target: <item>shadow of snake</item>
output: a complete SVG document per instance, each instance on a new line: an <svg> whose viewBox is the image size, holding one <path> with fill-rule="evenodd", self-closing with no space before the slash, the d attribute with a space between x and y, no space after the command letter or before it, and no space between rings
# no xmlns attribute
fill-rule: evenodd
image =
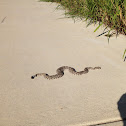
<svg viewBox="0 0 126 126"><path fill-rule="evenodd" d="M87 67L82 71L77 72L74 68L67 66L61 66L63 67L59 67L56 71L57 74L53 75L49 75L46 73L38 73L32 76L31 75L31 79L33 79L38 76L43 76L45 78L50 80L51 79L56 79L60 78L64 75L64 71L67 70L71 73L75 75L80 75L85 74L89 72L89 70L101 69L101 67L93 67L95 68L91 67Z"/></svg>

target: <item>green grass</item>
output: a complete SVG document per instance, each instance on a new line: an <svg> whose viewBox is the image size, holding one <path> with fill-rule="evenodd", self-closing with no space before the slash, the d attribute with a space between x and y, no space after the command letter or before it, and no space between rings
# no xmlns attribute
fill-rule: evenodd
<svg viewBox="0 0 126 126"><path fill-rule="evenodd" d="M126 35L126 0L41 0L39 1L55 2L60 3L61 6L65 9L69 11L66 11L65 15L68 15L73 18L80 17L78 18L84 19L90 23L95 23L99 22L99 25L104 24L106 26L111 28L111 30L116 30L118 34L119 33ZM98 25L98 27L95 31L100 27Z"/></svg>
<svg viewBox="0 0 126 126"><path fill-rule="evenodd" d="M88 22L87 26L93 23L99 23L99 26L93 31L96 32L99 28L100 26L104 25L105 27L110 29L107 36L108 38L108 43L109 41L110 35L111 37L110 31L114 30L116 31L116 35L121 34L126 35L126 0L41 0L39 1L55 2L59 3L59 6L57 8L60 6L63 7L63 8L68 11L65 11L65 15L70 17L73 18L79 18L84 20ZM126 52L125 50L124 54L124 56ZM101 36L103 34L102 32Z"/></svg>

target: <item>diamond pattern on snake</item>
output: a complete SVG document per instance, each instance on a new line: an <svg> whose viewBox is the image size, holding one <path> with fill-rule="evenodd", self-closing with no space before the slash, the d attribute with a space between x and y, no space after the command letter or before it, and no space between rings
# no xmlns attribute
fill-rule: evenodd
<svg viewBox="0 0 126 126"><path fill-rule="evenodd" d="M57 74L53 75L49 75L46 73L38 73L32 76L31 75L31 79L33 79L38 76L43 76L45 78L50 80L51 79L56 79L60 78L64 75L64 71L67 70L71 73L75 75L80 75L85 74L89 72L89 70L101 69L101 67L93 67L95 68L91 67L85 67L83 71L81 71L77 72L74 68L67 66L61 66L63 67L59 67L56 71Z"/></svg>

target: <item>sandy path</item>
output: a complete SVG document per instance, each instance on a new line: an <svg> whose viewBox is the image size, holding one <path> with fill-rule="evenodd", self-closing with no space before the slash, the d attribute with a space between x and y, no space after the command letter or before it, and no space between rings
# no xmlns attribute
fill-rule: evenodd
<svg viewBox="0 0 126 126"><path fill-rule="evenodd" d="M35 0L1 0L0 3L0 74L0 126L69 126L74 126L83 124L86 125L90 123L92 124L97 121L101 122L116 119L120 119L120 112L119 114L117 103L122 95L126 92L126 63L121 59L126 43L126 37L120 35L118 38L112 37L109 45L108 45L106 36L101 36L100 38L96 38L97 35L101 33L103 29L100 29L97 33L93 33L95 26L89 26L87 29L85 23L79 22L74 23L72 19L58 19L63 17L63 10L54 11L56 6L55 4L33 1ZM31 75L40 72L45 72L54 75L57 68L64 65L71 66L78 70L83 70L85 67L90 66L94 67L99 66L103 68L101 70L91 71L88 74L80 76L75 76L66 71L64 76L60 79L48 81L42 77L39 77L34 80L30 79Z"/></svg>

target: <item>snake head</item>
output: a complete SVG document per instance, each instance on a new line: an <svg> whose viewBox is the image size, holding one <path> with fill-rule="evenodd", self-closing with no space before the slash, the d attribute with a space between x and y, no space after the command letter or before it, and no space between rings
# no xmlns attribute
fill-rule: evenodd
<svg viewBox="0 0 126 126"><path fill-rule="evenodd" d="M31 75L31 79L34 79L36 77L32 76Z"/></svg>
<svg viewBox="0 0 126 126"><path fill-rule="evenodd" d="M37 77L37 75L33 75L32 77L31 75L31 79L35 79L33 78Z"/></svg>

